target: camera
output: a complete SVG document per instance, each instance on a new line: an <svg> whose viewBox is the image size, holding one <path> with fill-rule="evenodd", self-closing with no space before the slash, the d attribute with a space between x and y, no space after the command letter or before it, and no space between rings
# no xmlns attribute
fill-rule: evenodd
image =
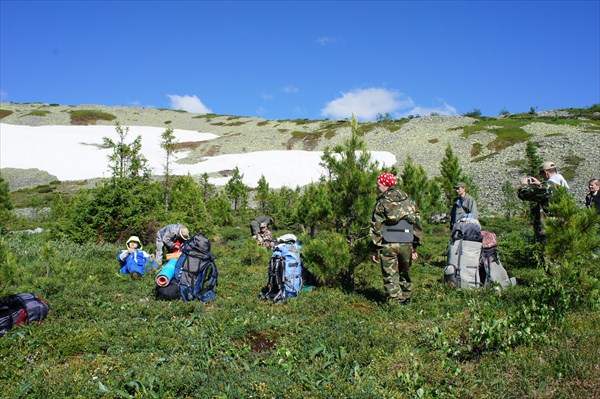
<svg viewBox="0 0 600 399"><path fill-rule="evenodd" d="M533 183L533 179L531 178L527 178L527 182L528 184L532 184Z"/></svg>

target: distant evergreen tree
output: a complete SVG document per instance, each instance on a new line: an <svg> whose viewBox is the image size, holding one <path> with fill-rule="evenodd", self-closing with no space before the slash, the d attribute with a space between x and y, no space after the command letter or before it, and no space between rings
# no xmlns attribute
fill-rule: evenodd
<svg viewBox="0 0 600 399"><path fill-rule="evenodd" d="M300 188L292 189L285 186L277 190L273 190L269 195L268 204L266 213L274 218L277 222L278 228L291 227L296 223L295 217L296 213L295 211L298 206L300 195Z"/></svg>
<svg viewBox="0 0 600 399"><path fill-rule="evenodd" d="M445 152L445 155L441 162L440 169L440 184L445 200L446 207L451 207L456 194L454 187L455 184L461 181L462 171L458 158L454 154L451 145L447 145Z"/></svg>
<svg viewBox="0 0 600 399"><path fill-rule="evenodd" d="M265 175L261 175L261 177L258 182L258 185L256 190L255 199L258 203L259 210L263 213L266 212L268 200L269 200L270 190L269 185L264 176Z"/></svg>
<svg viewBox="0 0 600 399"><path fill-rule="evenodd" d="M523 171L526 175L535 177L540 178L540 166L543 162L541 158L538 154L537 147L532 141L527 141L526 150L526 158L527 162Z"/></svg>
<svg viewBox="0 0 600 399"><path fill-rule="evenodd" d="M175 218L187 226L192 232L201 229L205 233L210 227L210 222L200 187L189 174L187 176L179 177L174 180L172 185L171 192L170 210L177 213L182 216Z"/></svg>
<svg viewBox="0 0 600 399"><path fill-rule="evenodd" d="M155 234L157 220L164 213L163 192L163 185L151 181L146 158L142 155L141 136L137 137L133 142L127 143L128 128L123 128L118 122L115 129L118 137L117 142L104 136L104 143L113 150L109 158L109 165L112 175L110 179L104 180L92 189L78 191L64 213L64 219L57 222L55 235L67 235L76 242L81 243L88 241L107 242L121 241L132 235L138 235L144 242Z"/></svg>
<svg viewBox="0 0 600 399"><path fill-rule="evenodd" d="M108 137L103 137L104 145L114 150L109 157L109 167L112 173L113 185L118 183L120 179L128 178L135 179L149 180L151 173L147 165L147 160L142 153L141 136L136 137L133 142L127 144L126 140L129 132L129 127L123 127L117 122L115 128L118 137L117 142Z"/></svg>
<svg viewBox="0 0 600 399"><path fill-rule="evenodd" d="M156 231L156 219L164 209L162 198L163 189L162 184L150 182L137 182L132 179L120 179L116 185L107 180L100 182L97 187L88 190L84 189L78 191L66 210L65 220L57 224L60 233L66 235L79 243L90 241L105 242L113 242L125 240L130 235L138 235L142 240L147 237L152 237Z"/></svg>
<svg viewBox="0 0 600 399"><path fill-rule="evenodd" d="M207 208L212 219L214 223L220 226L231 226L234 220L234 216L230 201L227 196L224 192L221 192L209 199L207 203Z"/></svg>
<svg viewBox="0 0 600 399"><path fill-rule="evenodd" d="M409 154L406 160L400 178L399 187L408 194L409 197L415 201L421 212L428 212L431 208L431 201L430 190L432 187L429 181L426 173L424 169L421 165L416 165Z"/></svg>
<svg viewBox="0 0 600 399"><path fill-rule="evenodd" d="M471 177L464 174L458 158L454 154L451 145L447 145L445 152L445 155L441 162L440 169L440 176L438 179L445 201L446 208L451 208L456 195L454 187L456 183L461 182L466 183L468 193L476 199L478 196L478 188Z"/></svg>
<svg viewBox="0 0 600 399"><path fill-rule="evenodd" d="M249 194L249 187L243 183L243 174L241 174L238 167L235 167L231 178L225 186L225 192L227 196L232 203L234 212L239 210L247 207L248 200Z"/></svg>
<svg viewBox="0 0 600 399"><path fill-rule="evenodd" d="M171 158L173 155L177 142L174 135L172 128L168 128L161 136L161 148L165 149L166 158L166 162L164 166L165 180L165 209L169 210L169 195L170 173L171 175L170 164Z"/></svg>
<svg viewBox="0 0 600 399"><path fill-rule="evenodd" d="M211 184L209 181L209 177L207 173L203 173L200 178L200 182L199 183L202 194L203 201L207 204L208 200L214 196L216 192L216 188L215 185Z"/></svg>
<svg viewBox="0 0 600 399"><path fill-rule="evenodd" d="M300 198L296 211L296 220L303 225L308 227L310 236L314 237L318 225L327 226L332 224L332 208L327 191L326 184L314 183L305 187L304 192Z"/></svg>

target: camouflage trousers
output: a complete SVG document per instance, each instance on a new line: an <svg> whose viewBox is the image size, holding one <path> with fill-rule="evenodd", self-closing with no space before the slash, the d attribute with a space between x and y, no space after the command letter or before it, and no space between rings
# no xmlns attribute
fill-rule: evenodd
<svg viewBox="0 0 600 399"><path fill-rule="evenodd" d="M384 286L389 299L402 302L410 299L411 295L411 280L409 275L409 271L412 260L412 244L408 243L390 243L384 245L378 252L378 256L382 271Z"/></svg>

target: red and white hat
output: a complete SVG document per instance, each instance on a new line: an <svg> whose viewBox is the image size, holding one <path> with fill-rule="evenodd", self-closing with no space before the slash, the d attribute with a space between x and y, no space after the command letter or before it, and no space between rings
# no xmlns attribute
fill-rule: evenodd
<svg viewBox="0 0 600 399"><path fill-rule="evenodd" d="M389 173L383 173L377 178L377 182L382 185L386 187L389 187L397 184L397 180L395 176L393 174Z"/></svg>

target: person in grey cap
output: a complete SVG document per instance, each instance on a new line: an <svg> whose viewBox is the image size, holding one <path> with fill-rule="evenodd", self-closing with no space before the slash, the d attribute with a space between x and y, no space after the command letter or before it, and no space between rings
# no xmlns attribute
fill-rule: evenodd
<svg viewBox="0 0 600 399"><path fill-rule="evenodd" d="M536 241L544 243L546 237L544 225L544 218L549 213L548 208L552 197L557 187L561 186L568 190L568 184L562 175L558 173L554 162L547 161L540 164L540 175L543 180L542 182L535 177L529 176L521 179L521 186L517 192L519 199L532 203L531 211L534 219L534 233Z"/></svg>
<svg viewBox="0 0 600 399"><path fill-rule="evenodd" d="M250 224L251 235L255 238L260 231L260 224L262 223L266 223L268 227L270 224L273 228L275 221L272 217L263 215L261 215L252 220Z"/></svg>
<svg viewBox="0 0 600 399"><path fill-rule="evenodd" d="M181 245L185 241L189 239L189 230L184 224L171 224L162 228L157 232L156 239L156 260L159 265L162 265L162 259L164 246L170 252L176 249L177 245Z"/></svg>
<svg viewBox="0 0 600 399"><path fill-rule="evenodd" d="M258 242L259 246L260 246L271 249L274 247L274 242L272 236L272 234L268 229L267 223L264 222L259 224L260 231L257 233L256 238Z"/></svg>
<svg viewBox="0 0 600 399"><path fill-rule="evenodd" d="M476 203L473 197L466 192L466 184L463 182L458 182L454 187L457 193L457 197L454 202L451 210L450 219L450 228L452 229L455 223L460 220L466 217L471 218L478 219L478 212Z"/></svg>

